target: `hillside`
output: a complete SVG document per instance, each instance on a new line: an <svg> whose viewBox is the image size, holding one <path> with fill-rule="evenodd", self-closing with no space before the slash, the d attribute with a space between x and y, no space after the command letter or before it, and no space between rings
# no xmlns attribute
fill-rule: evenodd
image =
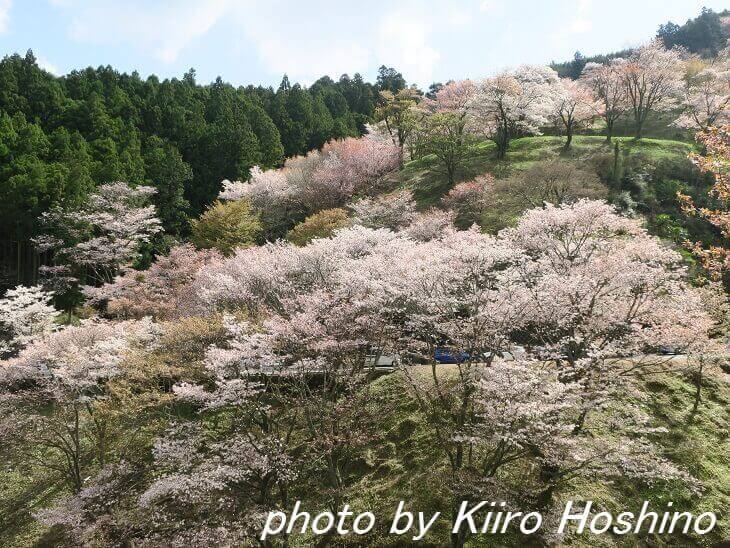
<svg viewBox="0 0 730 548"><path fill-rule="evenodd" d="M610 511L624 510L626 501L673 500L696 510L727 507L730 503L730 441L726 414L730 401L730 388L727 375L720 372L705 380L706 400L701 412L693 418L689 418L694 396L694 385L689 375L679 372L645 379L641 388L651 396L644 409L657 421L667 425L669 431L658 438L664 455L703 480L707 487L701 498L661 489L639 489L630 482L605 483L601 481L580 480L562 487L558 499L600 500L600 506ZM375 508L376 513L388 515L401 499L409 500L414 508L445 508L448 500L448 473L443 467L437 444L425 426L426 420L410 392L409 384L400 373L378 379L369 387L365 396L377 417L378 438L374 441L360 465L348 499L354 508ZM476 539L468 546L525 546L525 537L504 535L492 540L488 538ZM730 517L725 515L717 535L703 539L701 546L715 546L730 535ZM636 540L613 536L602 541L601 546L636 546ZM670 539L657 537L642 539L649 544L660 546L692 541L688 539ZM428 541L434 545L444 544L449 534L445 522ZM586 537L582 540L596 547L595 538ZM456 373L443 365L445 377ZM515 470L515 479L519 478L520 470Z"/></svg>
<svg viewBox="0 0 730 548"><path fill-rule="evenodd" d="M613 144L607 145L603 136L575 136L571 150L566 153L563 149L563 138L550 136L524 137L513 141L505 159L497 159L495 152L495 145L491 142L481 142L470 147L463 161L463 170L457 175L460 181L469 180L485 173L490 173L499 178L504 178L513 173L526 170L537 162L561 159L589 166L604 157L614 153ZM449 190L448 181L433 168L435 161L434 156L426 156L405 164L404 169L395 174L392 178L400 187L412 189L422 207L433 205ZM619 144L622 157L627 158L640 156L651 162L666 160L684 162L695 146L689 142L649 138L636 141L629 137L615 137L614 142Z"/></svg>
<svg viewBox="0 0 730 548"><path fill-rule="evenodd" d="M31 54L0 60L0 386L0 546L54 548L358 547L362 546L671 548L727 546L730 541L730 132L730 49L718 48L730 21L705 10L684 26L662 25L658 38L615 57L550 66L521 64L482 77L433 83L426 93L383 64L373 85L356 76L323 77L306 87L283 78L279 88L196 83L194 71L163 81L101 67L53 77ZM247 14L243 7L223 2L214 19ZM400 30L401 15L386 20L388 29ZM691 44L694 54L665 45Z"/></svg>

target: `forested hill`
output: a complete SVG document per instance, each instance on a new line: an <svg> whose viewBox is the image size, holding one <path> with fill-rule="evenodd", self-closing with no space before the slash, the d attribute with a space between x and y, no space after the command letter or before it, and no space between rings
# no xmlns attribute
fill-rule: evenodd
<svg viewBox="0 0 730 548"><path fill-rule="evenodd" d="M32 52L7 56L0 63L0 233L6 247L13 241L27 242L39 214L55 205L70 205L83 199L90 188L100 183L120 180L134 184L149 183L157 189L156 204L167 233L175 235L185 230L186 218L197 215L218 194L221 180L247 178L250 166L274 167L281 164L284 157L302 154L335 138L359 135L372 114L379 87L401 85L401 75L383 66L378 84L365 83L359 74L342 76L337 82L325 76L307 88L284 79L278 89L251 86L237 88L219 79L208 85L199 84L192 69L182 77L160 81L155 75L143 80L138 73L123 74L108 66L74 71L60 78L40 69Z"/></svg>
<svg viewBox="0 0 730 548"><path fill-rule="evenodd" d="M663 41L664 47L671 48L677 46L706 58L715 56L725 47L730 27L730 11L726 9L720 13L704 7L701 12L696 18L687 20L682 26L669 20L666 24L661 24L655 36ZM586 64L590 62L604 64L614 58L621 57L627 57L632 53L630 48L615 52L587 57L577 50L572 60L558 63L554 62L549 65L562 77L578 78Z"/></svg>

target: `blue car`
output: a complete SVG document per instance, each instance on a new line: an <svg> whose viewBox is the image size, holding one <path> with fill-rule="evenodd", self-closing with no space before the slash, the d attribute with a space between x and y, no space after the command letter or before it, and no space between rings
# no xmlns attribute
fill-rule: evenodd
<svg viewBox="0 0 730 548"><path fill-rule="evenodd" d="M446 347L436 347L434 351L434 359L438 362L451 364L464 362L470 359L470 355L466 352Z"/></svg>

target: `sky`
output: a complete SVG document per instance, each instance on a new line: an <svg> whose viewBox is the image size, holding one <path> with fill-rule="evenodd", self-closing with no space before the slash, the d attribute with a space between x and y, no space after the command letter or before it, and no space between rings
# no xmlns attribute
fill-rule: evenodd
<svg viewBox="0 0 730 548"><path fill-rule="evenodd" d="M21 0L0 0L0 55L33 50L42 67L58 75L89 66L110 65L123 72L137 71L144 77L154 73L160 77L180 77L192 66L200 83L211 82L218 76L236 85L259 84L277 86L285 72L292 81L310 84L325 74L337 79L342 73L359 73L372 82L380 65L394 66L410 81L424 88L432 82L483 77L511 66L569 60L577 50L586 55L615 51L647 42L661 24L671 20L680 24L698 15L703 5L718 12L730 6L730 0L484 0Z"/></svg>

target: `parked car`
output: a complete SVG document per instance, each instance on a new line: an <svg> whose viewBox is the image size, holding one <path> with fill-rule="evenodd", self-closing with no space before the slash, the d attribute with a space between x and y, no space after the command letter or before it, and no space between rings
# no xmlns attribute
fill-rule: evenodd
<svg viewBox="0 0 730 548"><path fill-rule="evenodd" d="M434 359L440 363L462 363L470 359L470 356L467 352L447 347L436 347L434 350Z"/></svg>

